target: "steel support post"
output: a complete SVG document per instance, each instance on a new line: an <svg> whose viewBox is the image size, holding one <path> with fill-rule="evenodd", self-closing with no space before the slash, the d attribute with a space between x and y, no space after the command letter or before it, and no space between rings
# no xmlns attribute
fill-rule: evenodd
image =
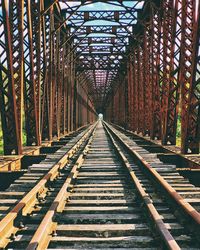
<svg viewBox="0 0 200 250"><path fill-rule="evenodd" d="M150 135L151 123L152 104L152 100L151 81L150 82L151 72L150 53L150 40L149 25L146 25L144 28L143 47L143 73L142 71L144 78L144 126L143 135Z"/></svg>
<svg viewBox="0 0 200 250"><path fill-rule="evenodd" d="M138 63L138 105L138 132L144 134L144 119L145 121L144 112L144 81L143 66L144 68L143 62L143 58L144 54L143 47L142 48L140 44L137 49Z"/></svg>
<svg viewBox="0 0 200 250"><path fill-rule="evenodd" d="M35 71L36 64L34 58L34 51L35 53L34 45L36 46L37 42L33 36L33 18L31 10L31 4L30 0L25 0L25 14L27 18L24 21L24 64L25 62L24 69L25 83L24 92L25 106L24 104L25 110L25 119L26 129L27 145L40 145L40 140L39 117L37 104L39 96L39 87L36 83L36 76L38 73L37 71L35 75Z"/></svg>
<svg viewBox="0 0 200 250"><path fill-rule="evenodd" d="M40 128L42 136L42 140L51 139L50 133L49 114L49 73L49 68L50 48L49 50L50 44L50 12L48 12L45 16L41 16L40 19L42 32L41 43L41 62L42 60L41 69L41 74L42 78L41 85L41 123ZM40 2L41 13L44 9L44 0Z"/></svg>
<svg viewBox="0 0 200 250"><path fill-rule="evenodd" d="M13 39L14 39L11 25L12 25L15 18L15 25L17 21L18 27L22 29L23 25L23 6L19 4L17 7L13 2L12 11L10 11L11 16L9 18L9 3L5 0L0 1L0 26L1 32L0 36L1 40L0 47L1 52L0 65L0 104L2 125L4 144L4 154L22 154L22 141L21 137L22 127L22 118L21 114L22 110L22 103L23 77L22 73L23 67L22 40L21 34L17 32L17 36L21 39L18 43L19 48L18 55L16 55L16 51L13 59L13 55L14 43ZM18 63L18 67L14 67L14 63ZM11 21L11 17L14 19ZM15 78L16 76L16 83L14 78Z"/></svg>
<svg viewBox="0 0 200 250"><path fill-rule="evenodd" d="M182 8L182 36L181 47L180 76L179 80L181 84L181 139L182 153L199 153L200 129L200 97L199 93L200 85L199 81L200 79L200 56L199 52L200 40L200 4L195 1L189 0L181 0Z"/></svg>
<svg viewBox="0 0 200 250"><path fill-rule="evenodd" d="M163 8L164 12L163 19L163 65L162 88L162 144L166 145L169 144L176 144L177 113L178 109L179 92L179 88L180 84L178 80L178 71L179 67L178 63L174 64L176 59L176 63L180 55L180 44L177 42L180 38L180 29L179 25L177 21L178 5L177 1L169 0L163 2Z"/></svg>
<svg viewBox="0 0 200 250"><path fill-rule="evenodd" d="M128 129L131 129L132 111L132 107L131 109L132 103L132 94L131 96L132 88L132 68L131 55L129 54L127 65L127 73L128 77L127 80L127 110L128 108L127 113L127 125Z"/></svg>
<svg viewBox="0 0 200 250"><path fill-rule="evenodd" d="M139 60L138 51L135 47L134 52L134 74L135 78L134 87L134 103L135 119L135 129L138 133L139 129L139 91L138 87L139 83Z"/></svg>
<svg viewBox="0 0 200 250"><path fill-rule="evenodd" d="M151 78L152 104L152 112L151 125L151 129L150 133L151 139L160 139L161 137L161 110L160 89L159 83L160 77L160 53L161 31L161 16L160 9L159 9L154 5L152 5L151 10L151 21L150 19L151 35L152 40L151 43L151 52L152 74Z"/></svg>

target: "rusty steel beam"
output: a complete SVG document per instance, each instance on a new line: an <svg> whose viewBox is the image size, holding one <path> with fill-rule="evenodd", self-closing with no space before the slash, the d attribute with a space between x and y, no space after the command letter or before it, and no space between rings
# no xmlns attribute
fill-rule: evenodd
<svg viewBox="0 0 200 250"><path fill-rule="evenodd" d="M138 59L139 61L138 51L139 50L135 49L134 54L134 75L135 79L134 84L134 107L135 117L134 121L135 129L138 133L139 127L139 90L138 86L139 82L139 72L140 68L139 67L139 63Z"/></svg>
<svg viewBox="0 0 200 250"><path fill-rule="evenodd" d="M132 87L132 65L130 57L131 57L129 53L129 55L127 65L128 84L127 89L128 94L127 98L128 106L128 110L127 125L128 129L131 129L131 124L132 114L131 110L132 102L131 98L132 99L131 93Z"/></svg>
<svg viewBox="0 0 200 250"><path fill-rule="evenodd" d="M134 50L131 54L130 63L131 61L132 77L131 76L132 83L131 100L132 100L131 104L132 108L131 112L135 112L134 113L132 116L131 123L131 127L133 131L136 131L137 129L137 111L136 106L137 108L136 103L136 92L137 94L136 87L137 80L136 67L136 56Z"/></svg>
<svg viewBox="0 0 200 250"><path fill-rule="evenodd" d="M179 63L175 65L175 61L180 55L180 43L177 43L177 39L180 40L180 28L177 21L178 6L178 2L173 0L163 1L163 7L164 11L163 22L162 28L163 26L163 65L162 88L162 145L172 144L176 145L176 137L177 117L179 94L179 90L180 84L178 80L178 73Z"/></svg>
<svg viewBox="0 0 200 250"><path fill-rule="evenodd" d="M151 7L151 23L150 23L152 35L151 36L151 53L152 73L151 77L152 99L152 108L151 129L150 133L151 139L160 139L161 137L161 108L160 91L160 87L159 83L160 79L160 53L161 31L161 16L160 9L153 5Z"/></svg>
<svg viewBox="0 0 200 250"><path fill-rule="evenodd" d="M143 46L143 54L144 52L143 60L143 64L144 88L144 126L143 135L150 135L151 123L152 104L152 100L151 81L150 82L151 74L151 70L152 66L150 62L150 52L151 54L150 47L151 43L150 42L150 31L149 27L145 27L144 29Z"/></svg>
<svg viewBox="0 0 200 250"><path fill-rule="evenodd" d="M53 9L51 8L48 13L43 17L41 17L42 25L43 36L42 37L43 45L44 51L43 49L44 67L43 66L44 74L44 81L42 90L41 103L42 101L41 121L41 125L42 139L44 140L49 139L47 140L52 140L52 124L51 120L52 104L52 99L50 99L51 95L50 95L52 83L51 80L52 79L51 75L52 53L51 49L52 49L51 43L52 37L51 39L52 26L51 24ZM43 4L42 9L44 9L44 1Z"/></svg>
<svg viewBox="0 0 200 250"><path fill-rule="evenodd" d="M39 117L37 103L39 103L39 96L40 82L36 82L36 76L39 80L38 72L35 73L35 67L39 66L35 63L35 58L39 58L33 54L37 52L36 46L38 45L36 35L33 36L33 29L34 25L33 21L32 8L30 0L25 0L25 14L27 17L26 21L24 18L24 60L25 64L24 67L25 85L24 89L25 109L25 122L27 141L27 145L31 146L32 145L40 145L41 140L40 140ZM39 11L37 14L39 15Z"/></svg>
<svg viewBox="0 0 200 250"><path fill-rule="evenodd" d="M200 127L199 123L200 119L200 111L199 80L200 79L199 72L199 53L200 25L200 4L198 5L195 1L189 0L181 0L182 8L182 34L181 47L180 76L179 80L181 84L181 133L182 153L199 153L200 131Z"/></svg>
<svg viewBox="0 0 200 250"><path fill-rule="evenodd" d="M40 11L41 15L42 16L46 14L56 3L58 3L59 0L53 0L53 2L48 5L44 10L44 8Z"/></svg>
<svg viewBox="0 0 200 250"><path fill-rule="evenodd" d="M22 146L22 142L23 120L23 103L24 77L23 73L24 69L24 62L23 45L22 47L23 41L23 30L24 8L24 1L20 1L16 0L16 1L9 2L9 6L10 14L9 18L10 22L11 36L12 41L11 42L12 46L12 50L14 78L15 87L16 101L16 107L18 123L18 130L19 140L18 144Z"/></svg>
<svg viewBox="0 0 200 250"><path fill-rule="evenodd" d="M138 132L144 134L144 119L145 121L144 112L144 90L145 92L144 85L144 74L143 70L142 70L144 66L143 64L143 60L144 54L143 47L140 46L142 45L139 45L137 50L138 54L137 57L138 55Z"/></svg>
<svg viewBox="0 0 200 250"><path fill-rule="evenodd" d="M182 153L199 153L200 133L200 113L199 108L200 94L200 85L199 81L200 73L199 50L200 52L199 29L200 3L195 1L185 0L168 0L157 2L151 1L145 4L145 7L140 16L140 25L138 24L135 29L136 33L130 43L129 50L129 55L127 61L128 93L127 99L129 116L128 117L128 127L132 130L145 135L150 135L151 139L160 139L163 145L176 145L177 129L177 122L180 110L181 116L181 147ZM117 87L120 89L113 92L114 98L114 105L112 109L116 112L121 112L118 108L118 100L121 87ZM110 114L111 104L108 104L106 110L107 119L111 120ZM114 123L120 124L121 122L117 116Z"/></svg>
<svg viewBox="0 0 200 250"><path fill-rule="evenodd" d="M22 154L22 131L25 132L26 141L26 145L31 146L40 145L42 140L51 140L55 137L59 138L61 134L75 130L80 126L84 125L88 122L94 121L96 115L93 101L88 101L88 95L89 89L81 90L78 98L75 81L77 80L76 64L80 55L76 52L78 47L71 38L67 43L66 39L71 36L68 27L62 23L63 19L60 8L57 1L48 1L48 5L44 0L38 1L25 0L21 1L17 0L11 1L2 0L0 3L0 36L1 40L0 47L0 106L4 145L4 154ZM23 122L25 116L25 131Z"/></svg>
<svg viewBox="0 0 200 250"><path fill-rule="evenodd" d="M66 130L66 122L65 124L66 118L66 80L66 72L65 59L65 55L66 47L65 46L61 49L60 56L60 62L59 67L60 75L60 79L58 79L59 83L58 96L58 111L60 115L59 116L59 124L60 132L61 134L65 134ZM59 56L58 59L59 61Z"/></svg>
<svg viewBox="0 0 200 250"><path fill-rule="evenodd" d="M22 154L22 143L21 139L22 123L21 117L22 97L22 92L23 88L22 84L23 76L21 72L23 65L23 59L21 51L21 48L19 48L19 55L16 56L16 47L14 45L12 28L12 24L15 18L15 26L17 22L17 24L21 30L23 26L23 8L20 9L20 5L16 7L16 3L13 3L11 11L12 15L13 16L9 17L9 4L7 0L2 0L0 6L0 15L1 39L0 48L1 52L0 73L0 101L2 128L3 132L4 146L4 154ZM21 36L19 33L20 30L14 35L19 36L18 47L23 46L20 43ZM18 67L14 67L14 63L16 63ZM14 50L15 52L14 59L13 54ZM15 83L14 77L16 77L16 81ZM21 32L22 35L22 29Z"/></svg>

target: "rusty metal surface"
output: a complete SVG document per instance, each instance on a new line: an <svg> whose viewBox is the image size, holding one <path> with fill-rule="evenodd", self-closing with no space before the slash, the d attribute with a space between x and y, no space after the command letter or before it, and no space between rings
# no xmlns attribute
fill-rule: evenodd
<svg viewBox="0 0 200 250"><path fill-rule="evenodd" d="M1 116L4 145L4 154L23 154L23 148L22 133L25 133L26 141L26 146L40 146L42 140L52 140L77 129L86 124L94 122L96 115L92 98L88 98L88 92L87 85L83 88L80 78L77 82L78 77L75 71L75 62L76 52L73 47L74 42L71 40L62 45L70 33L65 23L56 33L55 31L60 25L63 19L61 15L59 5L51 3L51 1L32 1L28 0L20 1L0 1L0 12L1 40L0 49L1 61L0 66L1 88L0 94L1 108ZM79 115L79 120L75 121Z"/></svg>
<svg viewBox="0 0 200 250"><path fill-rule="evenodd" d="M178 173L174 165L159 161L157 154L151 154L140 145L136 145L137 139L132 140L122 133L107 124L103 127L101 122L93 126L84 135L88 134L87 139L82 141L82 146L77 150L73 147L68 153L77 155L70 161L64 148L61 150L64 154L57 164L48 169L48 165L43 169L44 165L40 163L30 167L30 171L4 192L0 192L0 201L15 207L3 218L0 229L5 229L5 231L0 231L2 236L1 246L8 248L33 249L61 248L70 249L75 246L88 248L103 249L115 246L130 247L134 246L152 249L165 248L169 249L198 248L199 240L199 227L200 223L199 204L200 188L192 185ZM13 221L16 212L19 223L12 227L12 232L7 229L8 223ZM31 191L27 193L28 181L33 183ZM34 182L34 179L40 173L42 179ZM52 182L48 183L46 179L52 174ZM22 210L23 217L17 212ZM62 171L58 172L58 163ZM18 198L24 196L18 204ZM15 196L15 200L11 200L11 196ZM173 202L177 203L174 208ZM172 187L169 183L173 183Z"/></svg>
<svg viewBox="0 0 200 250"><path fill-rule="evenodd" d="M163 145L176 145L177 119L181 117L181 153L199 153L199 142L200 138L199 125L199 93L200 89L199 76L199 46L200 6L199 2L189 0L145 1L105 1L101 8L97 1L90 2L74 1L38 1L22 0L8 1L1 0L0 5L1 42L0 46L1 64L0 70L1 84L0 98L1 104L1 119L4 142L4 154L22 154L22 135L24 130L26 135L26 145L31 146L41 145L42 140L51 140L88 123L94 122L98 113L102 112L107 120L148 136L152 139L161 139Z"/></svg>
<svg viewBox="0 0 200 250"><path fill-rule="evenodd" d="M198 1L170 0L156 2L152 1L145 3L144 7L137 24L136 33L132 42L129 48L129 55L127 58L128 89L132 93L128 95L128 128L133 131L147 135L156 140L161 140L163 145L176 145L177 133L177 121L179 116L181 131L181 152L185 154L199 154L200 136L200 114L199 110L200 102L200 88L199 53L200 49L199 38L200 23L199 18L200 5ZM112 121L110 114L118 107L113 107L111 100L107 107L105 114L107 120L119 125L122 124L122 121ZM120 87L116 87L120 92ZM125 83L121 82L122 86ZM120 105L116 103L113 105Z"/></svg>
<svg viewBox="0 0 200 250"><path fill-rule="evenodd" d="M59 156L59 160L55 163L53 165L48 171L47 167L46 171L36 184L29 190L25 194L22 199L18 201L12 209L1 219L0 224L0 229L1 241L0 246L2 247L9 242L9 237L16 231L15 220L22 215L26 215L31 212L34 206L38 202L39 196L43 196L47 192L48 188L48 182L52 182L56 178L59 176L59 172L66 166L70 159L76 152L90 135L96 125L96 123L85 130L78 139L75 144L70 147L64 154Z"/></svg>

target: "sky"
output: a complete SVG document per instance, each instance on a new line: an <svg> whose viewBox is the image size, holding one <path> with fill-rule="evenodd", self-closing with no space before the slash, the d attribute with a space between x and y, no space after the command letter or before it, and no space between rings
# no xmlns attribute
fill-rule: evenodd
<svg viewBox="0 0 200 250"><path fill-rule="evenodd" d="M85 6L81 6L80 9L80 10L84 11L101 10L113 10L112 1L108 1L111 3L104 3L100 2L94 3L92 5L92 3ZM136 1L128 1L123 3L128 7L133 7L135 5ZM115 8L114 10L125 10L122 6L121 8L120 4L116 2L113 2L114 3L119 5L114 7ZM72 7L78 5L76 4L80 4L80 2L76 1L78 2L69 2L68 4ZM144 1L142 1L137 5L139 9L140 8L143 6ZM66 8L66 4L61 2L60 3L61 8Z"/></svg>

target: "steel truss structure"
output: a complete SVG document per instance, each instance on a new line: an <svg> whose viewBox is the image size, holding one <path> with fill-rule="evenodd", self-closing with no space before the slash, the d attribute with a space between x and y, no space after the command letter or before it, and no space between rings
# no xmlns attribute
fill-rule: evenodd
<svg viewBox="0 0 200 250"><path fill-rule="evenodd" d="M144 5L141 17L136 26L137 33L135 33L134 41L130 44L127 62L127 69L128 87L125 80L121 81L115 89L115 94L111 93L112 99L106 108L106 118L114 123L121 125L126 124L128 129L144 135L148 135L153 139L160 139L163 145L176 145L177 119L180 115L181 123L181 147L182 153L191 153L198 154L200 142L200 5L199 1L177 0L168 0L166 1L147 1ZM122 110L119 115L120 119L112 116L113 110L118 110L120 105ZM127 99L125 101L122 93L122 86L128 89L128 95L124 93Z"/></svg>
<svg viewBox="0 0 200 250"><path fill-rule="evenodd" d="M72 49L75 43L71 40L67 43L63 44L69 35L69 28L64 24L56 33L55 31L63 21L60 8L58 4L51 5L51 1L47 1L13 0L14 1L0 0L0 7L0 100L1 116L4 144L4 154L21 154L23 149L22 144L22 132L25 128L26 138L26 145L40 145L42 140L51 140L67 133L94 121L96 114L94 107L93 100L87 95L89 86L83 83L82 78L76 73L75 64L76 53Z"/></svg>
<svg viewBox="0 0 200 250"><path fill-rule="evenodd" d="M96 119L98 113L103 113L106 120L155 139L160 139L163 145L176 145L177 121L181 121L181 143L182 153L199 153L200 129L200 1L184 0L149 0L143 1L113 0L100 1L46 0L0 0L0 102L1 120L5 154L23 154L23 148L22 133L26 133L26 146L40 145L45 140L52 140L92 122Z"/></svg>

